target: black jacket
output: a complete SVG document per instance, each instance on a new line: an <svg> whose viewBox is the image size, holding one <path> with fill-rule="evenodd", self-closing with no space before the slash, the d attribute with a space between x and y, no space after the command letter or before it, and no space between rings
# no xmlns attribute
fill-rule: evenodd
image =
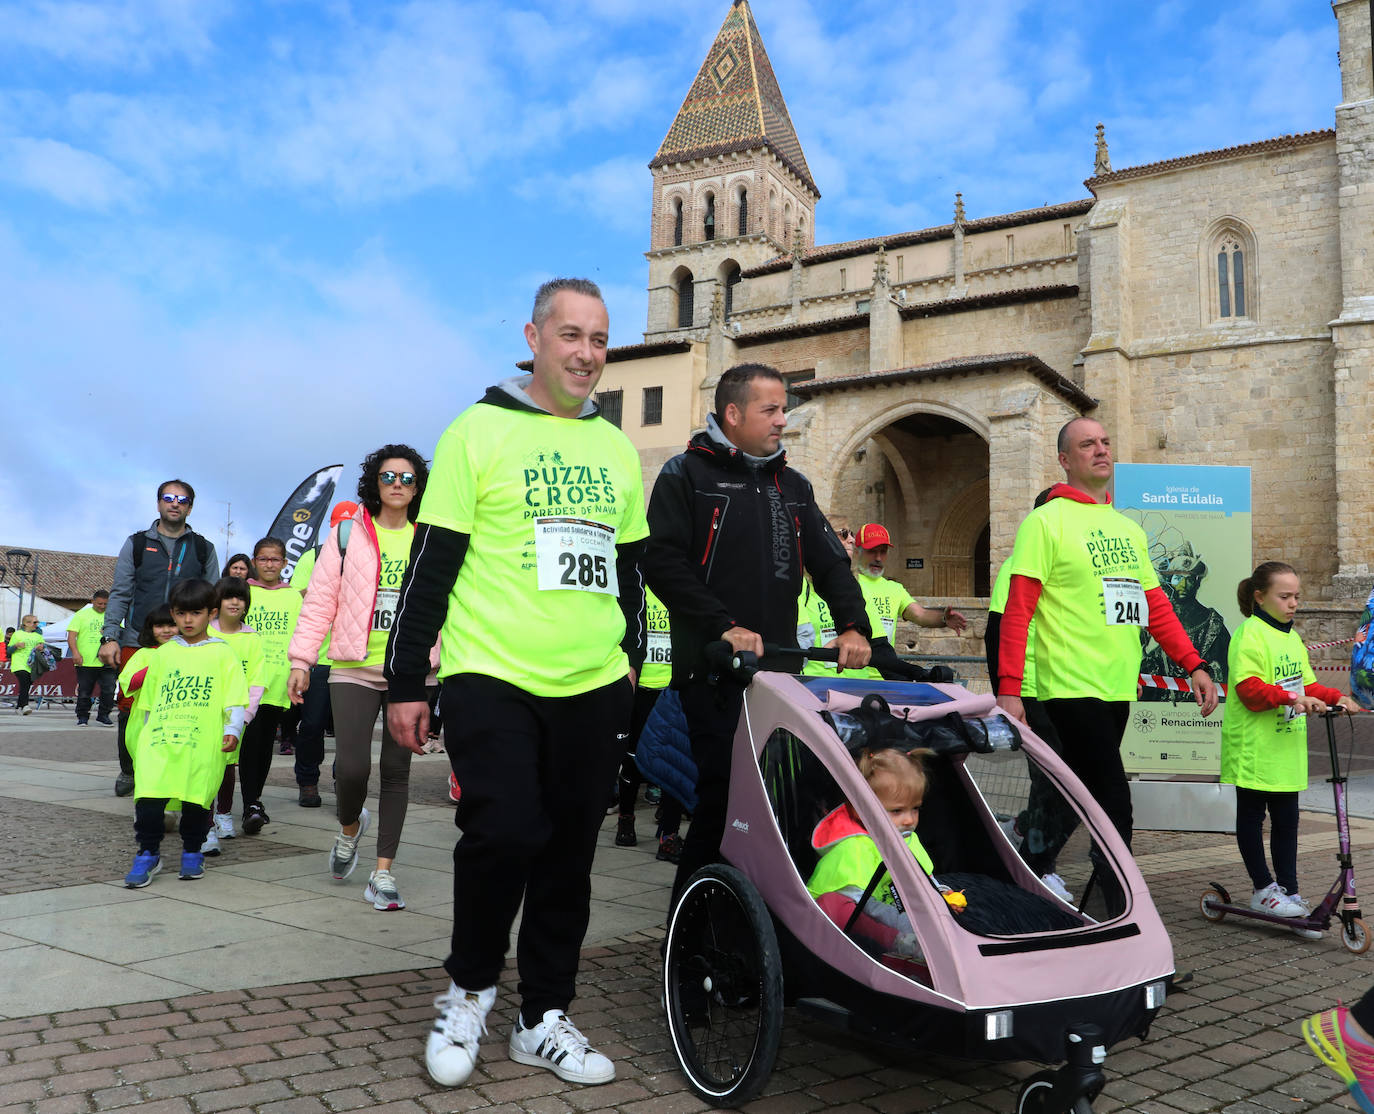
<svg viewBox="0 0 1374 1114"><path fill-rule="evenodd" d="M670 611L674 683L703 678L707 668L702 649L732 627L741 626L759 633L766 642L796 647L797 599L802 587L804 566L834 616L837 632L852 629L870 635L864 604L844 549L815 504L811 486L802 474L787 468L782 452L758 464L705 432L694 437L685 452L666 462L655 484L648 508L650 536L642 565L649 584Z"/></svg>

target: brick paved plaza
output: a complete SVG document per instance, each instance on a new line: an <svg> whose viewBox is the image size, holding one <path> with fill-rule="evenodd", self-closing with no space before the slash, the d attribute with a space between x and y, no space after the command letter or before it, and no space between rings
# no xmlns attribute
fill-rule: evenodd
<svg viewBox="0 0 1374 1114"><path fill-rule="evenodd" d="M131 804L113 797L113 732L72 728L69 709L45 709L21 722L7 709L0 725L0 1114L80 1114L137 1105L141 1114L323 1114L367 1108L374 1114L434 1114L480 1108L537 1114L614 1110L637 1114L676 1114L702 1110L675 1068L657 999L658 945L671 868L651 857L651 814L640 811L640 848L615 848L608 819L595 869L593 922L573 1016L595 1045L618 1062L617 1082L584 1089L506 1059L505 1044L515 1012L512 972L498 1000L478 1071L463 1090L437 1089L426 1075L422 1052L447 942L452 825L443 755L415 761L413 799L397 869L408 910L382 915L360 900L364 874L337 885L322 870L332 830L332 793L319 811L297 807L286 758L278 758L265 801L273 820L259 838L234 840L196 884L161 875L144 891L128 891L120 883L132 852ZM1198 972L1189 992L1171 997L1147 1042L1125 1040L1107 1057L1108 1083L1096 1111L1334 1112L1355 1109L1334 1077L1316 1067L1298 1033L1299 1019L1338 998L1358 998L1370 981L1373 959L1348 955L1334 934L1316 943L1241 923L1206 924L1197 913L1197 896L1212 878L1241 890L1244 876L1230 836L1138 832L1139 862L1173 938L1178 969ZM905 1065L882 1050L851 1041L789 1011L779 1065L764 1096L746 1108L758 1114L803 1114L810 1111L1010 1111L1017 1083L1034 1065L989 1066L934 1059ZM1316 895L1334 875L1334 825L1327 815L1303 814L1300 866L1304 892ZM1374 821L1354 821L1357 872L1374 886Z"/></svg>

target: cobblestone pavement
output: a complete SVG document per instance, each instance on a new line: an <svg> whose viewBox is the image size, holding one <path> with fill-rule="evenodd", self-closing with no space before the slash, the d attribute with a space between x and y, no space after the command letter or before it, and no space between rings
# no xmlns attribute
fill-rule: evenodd
<svg viewBox="0 0 1374 1114"><path fill-rule="evenodd" d="M633 1114L686 1114L708 1108L687 1091L668 1045L657 991L659 933L632 932L585 950L574 1017L596 1046L618 1061L618 1079L603 1087L565 1085L550 1073L509 1062L504 1047L515 1012L514 976L508 972L483 1045L483 1059L468 1086L453 1091L434 1086L423 1068L423 1044L445 975L434 966L158 999L0 1020L0 1114L83 1114L137 1105L141 1114L327 1114L367 1108L375 1114L441 1114L478 1108L546 1114L615 1110ZM1212 879L1238 884L1243 877L1230 836L1138 832L1136 855L1173 940L1178 970L1196 972L1188 991L1171 996L1147 1041L1124 1040L1107 1057L1108 1085L1095 1110L1171 1114L1351 1111L1355 1107L1333 1075L1317 1067L1297 1032L1300 1018L1336 1000L1357 998L1370 982L1371 958L1347 954L1334 934L1314 943L1246 922L1205 923L1197 912L1198 895ZM1036 1068L1027 1064L992 1066L922 1056L918 1062L844 1037L789 1010L778 1064L765 1095L747 1108L750 1114L801 1114L821 1110L891 1114L925 1110L962 1114L1013 1110L1017 1083ZM86 819L126 821L73 804L36 809L0 780L0 843L11 871L17 854L34 854L51 864L52 877L32 878L30 885L60 886L58 861L93 854ZM1334 874L1334 826L1329 816L1303 814L1300 872L1310 896ZM1374 881L1374 822L1355 821L1356 873ZM18 945L0 916L0 952ZM613 858L608 821L597 863ZM20 750L4 724L0 752ZM29 753L42 752L45 736L34 736Z"/></svg>

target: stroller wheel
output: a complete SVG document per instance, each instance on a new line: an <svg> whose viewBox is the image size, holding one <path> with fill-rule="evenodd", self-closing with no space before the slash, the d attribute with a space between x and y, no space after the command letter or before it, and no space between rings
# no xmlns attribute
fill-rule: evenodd
<svg viewBox="0 0 1374 1114"><path fill-rule="evenodd" d="M1226 910L1217 907L1225 903L1225 898L1216 889L1208 889L1200 896L1199 907L1202 914L1207 920L1214 922L1221 922L1226 915Z"/></svg>
<svg viewBox="0 0 1374 1114"><path fill-rule="evenodd" d="M1356 916L1342 924L1341 941L1348 951L1354 954L1362 954L1370 948L1371 938L1364 921Z"/></svg>
<svg viewBox="0 0 1374 1114"><path fill-rule="evenodd" d="M1080 1097L1067 1109L1059 1105L1054 1093L1054 1086L1058 1073L1052 1070L1045 1070L1030 1076L1023 1084L1018 1094L1016 1109L1016 1114L1092 1114L1092 1107L1088 1098Z"/></svg>
<svg viewBox="0 0 1374 1114"><path fill-rule="evenodd" d="M737 1107L759 1095L769 1079L781 1037L783 985L780 954L771 917L760 895L744 874L725 864L712 864L693 874L671 914L664 963L664 989L669 1033L677 1058L692 1091L713 1107Z"/></svg>

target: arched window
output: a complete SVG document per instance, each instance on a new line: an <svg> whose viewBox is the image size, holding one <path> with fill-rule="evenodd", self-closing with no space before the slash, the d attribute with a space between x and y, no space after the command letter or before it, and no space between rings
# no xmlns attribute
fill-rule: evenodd
<svg viewBox="0 0 1374 1114"><path fill-rule="evenodd" d="M734 307L734 289L742 281L740 266L732 260L728 260L721 266L720 279L724 289L724 318L729 321Z"/></svg>
<svg viewBox="0 0 1374 1114"><path fill-rule="evenodd" d="M800 247L805 248L808 243L806 232L806 219L805 215L801 215L798 220L799 242Z"/></svg>
<svg viewBox="0 0 1374 1114"><path fill-rule="evenodd" d="M784 205L783 226L783 240L786 245L791 246L791 242L793 230L792 225L792 207L789 201Z"/></svg>
<svg viewBox="0 0 1374 1114"><path fill-rule="evenodd" d="M1217 259L1218 317L1243 317L1247 315L1246 304L1244 251L1236 236L1225 236L1218 246Z"/></svg>
<svg viewBox="0 0 1374 1114"><path fill-rule="evenodd" d="M681 246L683 242L683 203L680 197L673 201L673 246Z"/></svg>
<svg viewBox="0 0 1374 1114"><path fill-rule="evenodd" d="M694 310L694 279L691 272L683 270L676 282L677 306L677 328L689 328L693 326Z"/></svg>
<svg viewBox="0 0 1374 1114"><path fill-rule="evenodd" d="M716 230L715 201L714 193L707 193L705 199L705 213L703 227L705 241L711 241L715 240Z"/></svg>
<svg viewBox="0 0 1374 1114"><path fill-rule="evenodd" d="M1250 228L1238 218L1228 216L1218 220L1205 232L1199 243L1199 264L1202 324L1256 324L1259 320L1260 272L1256 238Z"/></svg>
<svg viewBox="0 0 1374 1114"><path fill-rule="evenodd" d="M778 231L777 224L778 218L777 195L776 190L770 190L769 196L768 219L768 232L775 240L778 239Z"/></svg>
<svg viewBox="0 0 1374 1114"><path fill-rule="evenodd" d="M742 236L748 235L748 192L746 188L741 187L738 193L738 216L737 235Z"/></svg>

